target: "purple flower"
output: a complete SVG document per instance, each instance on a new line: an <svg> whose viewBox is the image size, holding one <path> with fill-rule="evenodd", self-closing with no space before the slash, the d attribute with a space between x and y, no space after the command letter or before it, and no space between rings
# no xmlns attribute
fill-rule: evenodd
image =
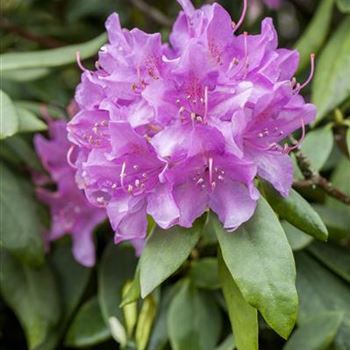
<svg viewBox="0 0 350 350"><path fill-rule="evenodd" d="M52 241L57 239L67 233L71 234L73 242L73 253L76 260L85 266L93 266L95 262L95 249L92 235L94 228L106 218L105 210L99 209L95 207L87 201L82 191L78 189L75 179L75 173L71 166L67 163L67 153L71 145L67 138L66 121L49 121L50 140L40 135L36 135L34 141L36 150L41 160L43 165L50 175L57 189L53 191L40 186L37 190L37 196L41 201L49 206L51 214L51 227L47 235L48 241Z"/></svg>
<svg viewBox="0 0 350 350"><path fill-rule="evenodd" d="M170 38L170 45L162 44L159 34L147 34L137 29L129 31L121 28L117 14L112 14L106 23L110 42L101 49L95 71L84 71L75 96L80 110L68 125L69 139L75 146L78 156L75 165L77 169L76 179L93 206L105 207L115 233L115 241L142 240L146 237L147 215L151 215L160 227L167 228L177 224L189 228L195 219L211 208L216 213L226 229L233 230L251 217L254 212L259 193L255 187L256 176L266 179L283 195L287 195L292 183L292 168L288 153L294 147L282 143L289 134L311 122L315 116L315 106L306 103L299 93L305 85L297 84L293 78L298 64L298 52L278 48L277 35L271 19L265 19L262 23L261 33L256 35L236 34L242 23L248 5L245 0L242 17L235 25L226 11L217 3L196 9L189 0L178 0L183 9L176 20Z"/></svg>
<svg viewBox="0 0 350 350"><path fill-rule="evenodd" d="M262 1L266 4L265 5L272 9L278 9L282 4L282 0L264 0Z"/></svg>

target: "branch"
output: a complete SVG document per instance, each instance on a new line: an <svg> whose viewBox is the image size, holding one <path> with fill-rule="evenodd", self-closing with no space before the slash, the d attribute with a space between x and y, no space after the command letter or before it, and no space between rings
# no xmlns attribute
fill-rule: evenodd
<svg viewBox="0 0 350 350"><path fill-rule="evenodd" d="M310 162L308 158L298 149L295 152L298 165L305 179L301 181L294 181L293 186L302 188L305 187L318 187L330 196L347 205L350 205L350 196L333 186L333 184L331 183L317 172L312 170Z"/></svg>
<svg viewBox="0 0 350 350"><path fill-rule="evenodd" d="M58 47L63 46L63 43L55 39L47 37L44 37L27 31L22 28L18 27L10 22L10 21L3 17L0 17L0 28L8 31L9 32L13 33L27 40L38 43L38 44L47 48L54 48Z"/></svg>
<svg viewBox="0 0 350 350"><path fill-rule="evenodd" d="M170 27L172 23L172 20L156 8L148 4L142 0L131 0L132 4L146 15L157 22L161 25L165 26Z"/></svg>

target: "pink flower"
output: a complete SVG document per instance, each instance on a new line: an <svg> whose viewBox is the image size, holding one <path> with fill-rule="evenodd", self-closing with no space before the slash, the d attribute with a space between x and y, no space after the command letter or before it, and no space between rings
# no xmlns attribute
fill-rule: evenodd
<svg viewBox="0 0 350 350"><path fill-rule="evenodd" d="M57 187L54 191L41 186L37 190L37 197L44 203L49 206L51 215L51 227L47 235L48 241L52 241L61 237L67 233L71 234L73 242L73 253L76 260L84 266L93 266L95 262L95 249L92 236L94 228L106 218L105 210L99 209L89 203L81 190L79 190L75 181L75 173L71 166L67 163L67 153L71 144L67 139L66 122L61 120L59 121L49 121L50 140L40 135L36 135L34 141L36 150L41 160L43 165L50 175L53 183ZM52 184L49 178L47 184ZM42 186L46 184L41 183Z"/></svg>

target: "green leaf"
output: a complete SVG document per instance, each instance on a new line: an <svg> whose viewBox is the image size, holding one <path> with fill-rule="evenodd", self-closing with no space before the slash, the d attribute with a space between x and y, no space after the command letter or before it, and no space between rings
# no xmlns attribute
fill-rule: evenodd
<svg viewBox="0 0 350 350"><path fill-rule="evenodd" d="M337 0L337 5L340 11L344 13L350 13L350 0Z"/></svg>
<svg viewBox="0 0 350 350"><path fill-rule="evenodd" d="M119 332L123 332L122 326L123 320L123 314L122 310L119 306L122 298L122 290L124 285L127 281L131 280L134 274L136 266L136 259L134 250L132 248L123 246L115 246L112 242L104 251L98 271L98 298L103 318L107 324L109 324L113 335L115 336L115 331Z"/></svg>
<svg viewBox="0 0 350 350"><path fill-rule="evenodd" d="M331 153L333 146L333 137L332 128L328 125L326 126L315 130L308 133L301 147L301 151L307 156L310 161L311 167L314 171L319 171L325 164Z"/></svg>
<svg viewBox="0 0 350 350"><path fill-rule="evenodd" d="M330 112L350 96L350 79L347 78L350 76L350 16L349 16L343 20L343 21L322 52L316 66L315 76L313 80L312 91L312 100L316 105L318 109L317 122L322 119Z"/></svg>
<svg viewBox="0 0 350 350"><path fill-rule="evenodd" d="M339 239L350 237L350 216L346 212L348 208L338 207L335 208L323 205L314 204L313 207L317 212L327 227L329 232L329 237Z"/></svg>
<svg viewBox="0 0 350 350"><path fill-rule="evenodd" d="M50 70L46 68L32 68L34 69L12 70L3 72L2 78L8 80L9 80L17 82L25 82L39 79L49 74Z"/></svg>
<svg viewBox="0 0 350 350"><path fill-rule="evenodd" d="M339 312L326 312L312 317L309 321L305 323L293 333L290 339L284 347L283 350L298 350L302 349L313 350L327 350L333 341L336 335L343 318L343 313Z"/></svg>
<svg viewBox="0 0 350 350"><path fill-rule="evenodd" d="M236 348L235 344L235 340L233 336L233 334L230 334L219 346L214 349L217 350L234 350Z"/></svg>
<svg viewBox="0 0 350 350"><path fill-rule="evenodd" d="M329 268L345 280L350 282L350 249L345 246L336 245L332 243L325 244L316 242L308 248L313 255Z"/></svg>
<svg viewBox="0 0 350 350"><path fill-rule="evenodd" d="M285 221L281 222L283 228L286 234L286 236L293 251L296 251L304 249L307 246L313 241L313 238L303 232L292 225Z"/></svg>
<svg viewBox="0 0 350 350"><path fill-rule="evenodd" d="M74 258L72 252L72 244L61 244L59 241L54 247L50 253L49 260L51 264L57 280L62 301L63 321L68 321L73 313L76 309L87 287L91 274L92 270L79 264Z"/></svg>
<svg viewBox="0 0 350 350"><path fill-rule="evenodd" d="M177 226L167 230L164 230L158 227L155 229L148 239L140 259L140 272L141 294L143 298L149 294L180 267L187 258L195 246L199 239L202 225L197 221L192 228L188 229Z"/></svg>
<svg viewBox="0 0 350 350"><path fill-rule="evenodd" d="M18 157L19 161L25 163L30 169L38 171L42 171L43 169L37 155L29 143L24 140L20 135L16 135L3 140L1 147L3 149L5 148L14 155L11 157Z"/></svg>
<svg viewBox="0 0 350 350"><path fill-rule="evenodd" d="M219 255L219 263L220 277L224 295L229 314L230 319L233 332L235 335L236 345L239 350L258 350L258 321L257 310L248 304L243 297L238 287L232 277L230 272L227 268L220 252Z"/></svg>
<svg viewBox="0 0 350 350"><path fill-rule="evenodd" d="M47 129L47 125L35 115L35 114L28 110L20 106L15 105L16 107L16 111L18 118L19 124L18 128L18 132L35 132L42 131Z"/></svg>
<svg viewBox="0 0 350 350"><path fill-rule="evenodd" d="M91 274L91 269L82 266L76 262L72 254L72 248L70 244L63 244L59 242L55 244L49 256L49 261L55 274L56 279L61 300L62 318L57 328L53 329L46 338L45 342L34 350L53 350L57 349L58 343L65 333L69 321L72 315L81 299L86 288Z"/></svg>
<svg viewBox="0 0 350 350"><path fill-rule="evenodd" d="M253 217L234 232L228 232L224 230L220 222L214 217L214 226L225 263L244 298L249 304L258 309L268 324L279 334L284 338L287 338L294 326L296 318L298 305L298 298L295 286L295 266L292 252L284 232L275 214L263 197L260 199Z"/></svg>
<svg viewBox="0 0 350 350"><path fill-rule="evenodd" d="M334 186L350 196L350 183L349 179L350 169L350 160L344 157L342 157L334 172L331 177L331 182ZM329 197L328 197L326 201L327 206L334 208L341 208L346 212L349 217L350 214L350 207L347 205L338 201L339 200Z"/></svg>
<svg viewBox="0 0 350 350"><path fill-rule="evenodd" d="M1 293L5 301L15 313L24 329L29 349L33 349L40 345L45 339L47 335L58 323L60 316L60 303L56 285L53 274L47 265L43 266L37 270L21 264L7 253L1 249L1 263L0 286Z"/></svg>
<svg viewBox="0 0 350 350"><path fill-rule="evenodd" d="M197 290L188 280L185 280L179 293L175 296L170 305L168 315L168 329L171 345L173 350L181 350L185 349L198 350L212 350L216 345L220 335L221 329L221 316L218 307L211 296L202 291Z"/></svg>
<svg viewBox="0 0 350 350"><path fill-rule="evenodd" d="M350 125L347 130L346 137L347 146L349 155L350 155Z"/></svg>
<svg viewBox="0 0 350 350"><path fill-rule="evenodd" d="M3 72L11 70L35 68L43 68L60 66L76 62L76 53L79 52L81 59L84 59L95 55L100 48L106 41L106 34L104 33L99 36L85 43L72 45L64 47L47 50L27 52L7 53L0 55L1 65L1 71Z"/></svg>
<svg viewBox="0 0 350 350"><path fill-rule="evenodd" d="M64 117L65 113L65 111L59 108L54 106L46 105L45 104L31 101L27 101L19 100L21 101L16 101L16 106L24 108L29 111L37 115L37 116L41 116L42 114L42 108L44 105L47 110L48 114L53 118L60 118Z"/></svg>
<svg viewBox="0 0 350 350"><path fill-rule="evenodd" d="M196 287L208 289L216 289L220 288L220 285L218 273L218 263L216 258L202 258L204 259L197 260L192 262L190 271L189 276L192 282Z"/></svg>
<svg viewBox="0 0 350 350"><path fill-rule="evenodd" d="M303 34L296 44L296 48L299 52L300 56L299 70L301 71L309 64L310 60L310 54L315 52L315 54L319 51L325 40L331 23L332 13L333 6L334 0L323 0L321 4L317 7L317 11L314 15L312 20Z"/></svg>
<svg viewBox="0 0 350 350"><path fill-rule="evenodd" d="M0 89L0 103L1 107L0 119L1 117L0 124L1 129L0 132L0 140L5 138L13 135L17 132L19 124L18 118L15 107L12 101L8 95Z"/></svg>
<svg viewBox="0 0 350 350"><path fill-rule="evenodd" d="M69 328L65 338L65 345L71 347L81 347L92 346L102 342L106 340L110 337L110 332L103 319L101 313L97 297L92 297L91 299L84 303L78 311L73 320Z"/></svg>
<svg viewBox="0 0 350 350"><path fill-rule="evenodd" d="M350 310L349 306L350 294L350 289L349 285L317 262L304 252L296 252L297 274L297 286L300 299L300 305L298 317L298 323L301 328L312 316L324 311L334 311L345 312L343 321L335 338L335 342L336 348L342 349L346 349L350 348Z"/></svg>
<svg viewBox="0 0 350 350"><path fill-rule="evenodd" d="M181 282L173 285L162 290L160 298L160 302L157 315L152 332L148 346L148 350L163 350L168 342L167 319L168 315L169 305L174 296L177 295L182 285Z"/></svg>
<svg viewBox="0 0 350 350"><path fill-rule="evenodd" d="M140 312L139 316L136 330L135 335L137 350L145 350L148 343L151 331L152 326L156 315L156 307L157 309L156 301L153 295L149 295L143 302Z"/></svg>
<svg viewBox="0 0 350 350"><path fill-rule="evenodd" d="M44 259L44 244L41 236L42 232L42 228L40 222L37 211L38 209L37 202L30 184L25 180L18 177L3 164L0 164L0 203L2 214L2 218L0 228L1 245L8 250L20 260L24 263L29 264L33 266L37 266L43 263Z"/></svg>
<svg viewBox="0 0 350 350"><path fill-rule="evenodd" d="M289 196L285 198L280 195L272 186L265 182L261 182L263 193L266 197L269 203L280 218L284 219L304 232L320 240L327 240L328 236L328 232L326 227L317 213L312 207L299 193L292 189L291 188Z"/></svg>

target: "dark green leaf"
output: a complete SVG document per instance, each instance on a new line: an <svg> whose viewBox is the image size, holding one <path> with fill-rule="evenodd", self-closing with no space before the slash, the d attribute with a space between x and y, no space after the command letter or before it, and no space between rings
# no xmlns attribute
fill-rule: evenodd
<svg viewBox="0 0 350 350"><path fill-rule="evenodd" d="M336 32L332 37L318 59L318 63L316 66L315 76L313 80L312 91L312 100L318 108L318 112L317 121L319 121L327 115L331 111L349 97L350 93L350 79L347 78L350 74L350 18L349 16L343 20L343 21Z"/></svg>
<svg viewBox="0 0 350 350"><path fill-rule="evenodd" d="M0 228L1 232L1 245L7 249L20 260L25 263L33 265L39 265L43 263L44 257L44 246L42 238L42 228L37 214L38 207L33 192L29 183L25 180L18 177L3 164L0 164L0 174L1 178L0 187L0 193L2 217Z"/></svg>
<svg viewBox="0 0 350 350"><path fill-rule="evenodd" d="M171 345L173 350L182 350L186 349L197 350L212 350L216 345L220 335L221 329L221 316L219 310L212 297L205 293L196 289L189 281L185 280L179 293L175 296L170 305L168 315L168 329Z"/></svg>
<svg viewBox="0 0 350 350"><path fill-rule="evenodd" d="M302 325L291 337L283 349L286 350L299 350L303 349L312 350L327 350L333 341L336 335L344 315L342 312L325 312L318 315L314 316Z"/></svg>
<svg viewBox="0 0 350 350"><path fill-rule="evenodd" d="M283 228L285 232L290 245L293 251L295 251L303 249L310 244L313 240L313 238L303 232L292 225L285 221L281 222Z"/></svg>
<svg viewBox="0 0 350 350"><path fill-rule="evenodd" d="M349 306L350 294L350 289L349 285L335 275L317 262L304 252L298 252L296 255L297 269L297 284L300 301L300 307L298 317L298 325L303 326L312 316L324 311L334 311L345 312L344 318L335 339L336 348L342 349L346 349L350 348L350 310Z"/></svg>
<svg viewBox="0 0 350 350"><path fill-rule="evenodd" d="M298 300L295 284L295 266L292 252L284 232L275 214L263 197L258 202L257 208L253 217L234 232L228 232L223 229L221 223L215 218L214 226L217 234L224 261L244 298L249 304L258 309L270 326L283 337L287 338L294 326L297 312Z"/></svg>
<svg viewBox="0 0 350 350"><path fill-rule="evenodd" d="M0 123L1 127L0 134L0 140L5 138L13 135L17 132L19 125L16 109L12 101L8 95L0 89L0 97L1 107L0 119L1 117Z"/></svg>
<svg viewBox="0 0 350 350"><path fill-rule="evenodd" d="M40 51L26 52L7 53L0 55L1 65L1 72L12 70L34 68L41 68L62 66L63 65L76 62L76 53L79 52L81 59L84 59L95 55L99 49L106 41L106 35L105 33L85 43L47 50Z"/></svg>
<svg viewBox="0 0 350 350"><path fill-rule="evenodd" d="M170 302L179 291L181 287L181 282L164 289L163 288L160 299L160 303L157 315L148 346L148 350L164 350L165 347L168 341L167 318L169 307Z"/></svg>
<svg viewBox="0 0 350 350"><path fill-rule="evenodd" d="M128 247L120 246L115 246L112 242L106 249L102 257L98 272L98 298L103 318L107 324L109 324L113 336L118 338L117 340L123 342L124 339L119 338L118 337L126 335L125 329L121 328L123 323L123 314L122 310L119 306L122 298L122 289L126 282L132 280L136 266L136 259L134 250Z"/></svg>
<svg viewBox="0 0 350 350"><path fill-rule="evenodd" d="M214 349L216 350L234 350L236 348L235 344L235 340L232 334L228 336L219 346Z"/></svg>
<svg viewBox="0 0 350 350"><path fill-rule="evenodd" d="M29 349L33 349L40 345L46 338L47 334L56 326L60 318L60 307L59 296L57 290L57 286L52 272L47 265L43 266L38 269L31 268L18 262L5 251L1 250L1 263L0 286L1 293L5 301L13 310L17 316L25 332Z"/></svg>
<svg viewBox="0 0 350 350"><path fill-rule="evenodd" d="M71 250L71 245L59 242L50 253L49 259L57 281L58 290L62 300L61 306L62 312L62 318L58 327L48 334L44 343L39 347L34 350L55 350L60 340L64 334L69 321L83 295L88 283L91 271L90 269L84 267L77 263L73 257Z"/></svg>
<svg viewBox="0 0 350 350"><path fill-rule="evenodd" d="M346 212L347 208L335 208L322 205L315 205L314 203L313 207L317 212L327 227L331 238L341 239L343 238L350 237L350 216Z"/></svg>
<svg viewBox="0 0 350 350"><path fill-rule="evenodd" d="M350 249L344 246L344 247L337 245L329 243L327 244L315 242L314 244L309 247L309 249L312 253L318 259L329 268L336 273L341 277L350 283Z"/></svg>
<svg viewBox="0 0 350 350"><path fill-rule="evenodd" d="M1 147L2 149L7 148L13 155L13 157L18 157L19 161L27 165L30 169L38 171L42 171L43 169L37 155L31 146L19 135L15 135L6 139L2 141L3 143Z"/></svg>
<svg viewBox="0 0 350 350"><path fill-rule="evenodd" d="M348 151L349 155L350 155L350 125L347 130L346 138Z"/></svg>
<svg viewBox="0 0 350 350"><path fill-rule="evenodd" d="M344 157L342 157L337 167L331 177L331 181L334 186L342 191L348 195L350 195L350 183L349 179L350 169L350 160ZM346 211L349 216L350 214L350 207L340 202L336 199L328 197L326 202L329 207L335 208L348 209L344 211Z"/></svg>
<svg viewBox="0 0 350 350"><path fill-rule="evenodd" d="M71 316L78 305L87 286L91 273L91 269L85 267L79 264L73 257L71 244L61 244L57 243L50 253L49 259L56 277L58 283L60 295L62 299L62 309L64 317L64 321L68 321Z"/></svg>
<svg viewBox="0 0 350 350"><path fill-rule="evenodd" d="M284 198L270 185L265 182L262 184L263 192L269 203L277 214L283 219L287 221L304 232L320 240L327 240L328 236L328 232L326 227L317 213L311 206L299 193L292 189L291 189L288 197Z"/></svg>
<svg viewBox="0 0 350 350"><path fill-rule="evenodd" d="M314 171L319 171L323 167L327 160L332 150L333 146L333 135L331 126L328 125L324 127L310 132L306 136L301 148L302 152L307 156L310 161L311 167Z"/></svg>
<svg viewBox="0 0 350 350"><path fill-rule="evenodd" d="M92 346L99 343L104 341L110 337L110 333L109 329L106 325L102 317L98 302L97 297L93 297L82 305L75 316L68 330L67 334L65 338L65 345L72 347L81 347Z"/></svg>
<svg viewBox="0 0 350 350"><path fill-rule="evenodd" d="M198 222L194 224L193 228L187 229L177 226L167 230L156 228L148 239L140 259L140 272L141 294L143 298L149 294L180 267L187 258L198 241L200 236L201 228L201 224Z"/></svg>
<svg viewBox="0 0 350 350"><path fill-rule="evenodd" d="M220 277L223 289L225 299L228 310L233 332L235 335L236 345L239 350L258 350L258 319L257 310L248 304L243 297L239 289L226 266L220 252L219 257L219 261Z"/></svg>
<svg viewBox="0 0 350 350"><path fill-rule="evenodd" d="M201 288L210 289L216 289L220 287L220 284L218 274L218 264L217 259L213 258L202 258L204 259L197 260L192 263L189 275L194 285Z"/></svg>
<svg viewBox="0 0 350 350"><path fill-rule="evenodd" d="M350 0L337 0L337 5L340 11L344 13L350 13Z"/></svg>
<svg viewBox="0 0 350 350"><path fill-rule="evenodd" d="M332 12L334 0L323 0L321 4L318 6L317 11L314 15L312 20L303 34L296 44L296 49L299 51L300 57L299 71L303 70L310 62L310 54L315 52L315 54L319 51L325 40L330 26L332 16Z"/></svg>

